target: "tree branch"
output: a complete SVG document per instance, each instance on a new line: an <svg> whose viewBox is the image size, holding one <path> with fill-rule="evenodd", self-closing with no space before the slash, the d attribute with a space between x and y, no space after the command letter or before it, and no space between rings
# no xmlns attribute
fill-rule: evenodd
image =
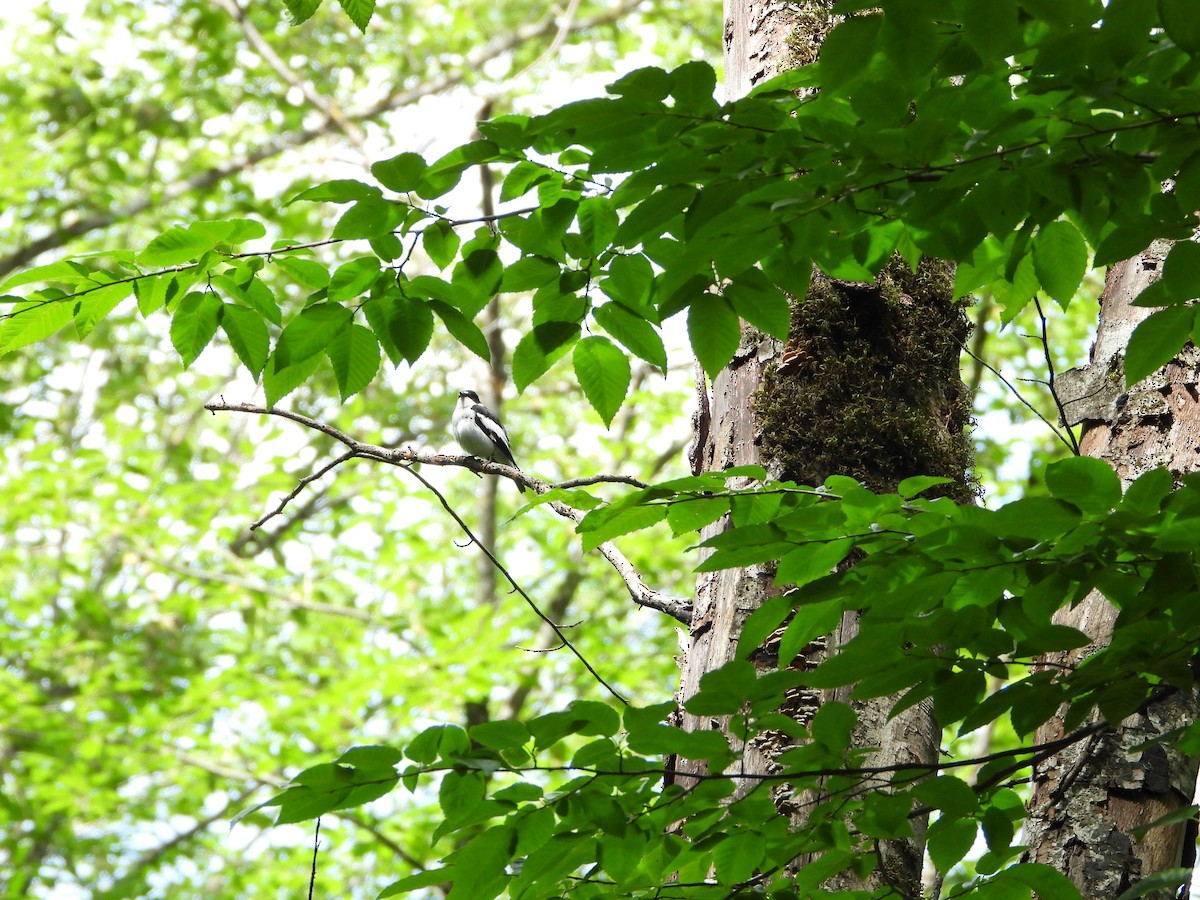
<svg viewBox="0 0 1200 900"><path fill-rule="evenodd" d="M104 228L197 191L205 190L260 163L302 146L339 129L337 121L327 118L321 125L279 135L250 151L169 186L158 196L144 196L124 206L87 215L42 237L19 246L0 257L0 278L32 261L42 254L61 247L73 239ZM559 26L556 15L549 14L537 22L528 24L486 42L467 55L460 69L406 90L394 89L368 106L345 114L345 122L356 124L374 121L383 115L431 95L441 93L462 83L468 74L479 71L486 62L510 51L528 41L557 32ZM643 0L628 0L612 9L592 17L571 22L570 32L586 31L618 20L642 5Z"/></svg>

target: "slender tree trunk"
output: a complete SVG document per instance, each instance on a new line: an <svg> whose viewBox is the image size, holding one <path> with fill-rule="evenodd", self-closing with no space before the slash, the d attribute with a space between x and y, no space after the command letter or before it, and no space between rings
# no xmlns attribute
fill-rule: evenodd
<svg viewBox="0 0 1200 900"><path fill-rule="evenodd" d="M1200 694L1176 695L1122 721L1118 730L1075 745L1038 765L1026 828L1030 858L1066 872L1085 898L1116 897L1145 876L1169 868L1194 864L1196 831L1194 821L1153 829L1137 840L1131 831L1190 804L1195 790L1197 760L1149 740L1200 717ZM1081 452L1110 462L1126 486L1148 469L1165 464L1176 478L1200 468L1200 351L1189 345L1169 364L1125 393L1122 360L1131 330L1154 310L1130 305L1159 275L1167 247L1157 246L1110 269L1100 303L1100 323L1089 366L1064 374L1059 386L1069 424L1084 424ZM1046 662L1056 666L1077 664L1109 643L1118 610L1097 591L1073 608L1060 610L1055 621L1083 630L1094 642L1084 649L1047 656ZM1063 720L1055 717L1037 731L1038 743L1063 736ZM1161 900L1178 895L1170 888L1146 895Z"/></svg>

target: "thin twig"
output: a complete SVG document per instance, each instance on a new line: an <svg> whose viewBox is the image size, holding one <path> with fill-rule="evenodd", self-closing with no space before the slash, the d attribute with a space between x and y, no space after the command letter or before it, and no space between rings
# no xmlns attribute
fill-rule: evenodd
<svg viewBox="0 0 1200 900"><path fill-rule="evenodd" d="M515 468L473 457L422 454L409 450L391 449L358 441L333 426L291 411L245 404L230 404L222 401L205 404L209 412L230 411L277 416L291 420L331 437L347 447L349 451L306 478L309 483L337 466L356 458L371 459L399 467L421 482L438 500L446 511L458 524L471 543L476 544L542 621L550 627L556 636L581 662L592 676L617 699L624 703L629 702L605 680L563 633L560 627L543 612L487 547L483 545L439 491L413 467L414 462L434 465L459 465L481 474L499 474L529 486L540 494L550 490L550 486L527 476ZM304 488L301 484L283 500L273 512L259 520L258 526L279 513Z"/></svg>
<svg viewBox="0 0 1200 900"><path fill-rule="evenodd" d="M308 894L308 900L313 900L314 889L317 869L317 862L319 846L319 835L321 823L321 818L318 816L315 823L314 840L312 861Z"/></svg>
<svg viewBox="0 0 1200 900"><path fill-rule="evenodd" d="M484 544L479 541L464 521L450 505L443 495L426 479L410 465L397 464L419 481L434 495L445 510L456 522L472 543L478 547L509 582L512 587L525 601L534 612L554 633L561 642L584 666L594 679L619 701L626 704L629 702L607 682L566 636L560 626L548 617L518 583L506 568Z"/></svg>
<svg viewBox="0 0 1200 900"><path fill-rule="evenodd" d="M1027 400L1015 386L996 368L972 351L969 347L964 344L962 349L980 364L993 373L1012 393L1019 401L1033 412L1035 416L1045 424L1055 435L1061 441L1078 456L1078 450L1072 434L1071 441L1062 435L1056 426L1041 413L1031 402Z"/></svg>
<svg viewBox="0 0 1200 900"><path fill-rule="evenodd" d="M542 494L556 488L568 488L584 483L618 483L646 487L640 482L627 476L601 475L554 484L550 484L531 477L515 468L469 456L430 454L404 449L383 447L355 440L339 430L322 422L291 411L248 404L232 404L222 401L206 403L204 408L212 412L229 411L282 417L323 433L346 446L350 450L303 479L274 509L255 522L251 528L257 529L276 516L310 484L337 466L356 458L369 459L401 467L416 463L438 466L459 466L480 474L500 475L531 488L535 493ZM691 624L692 606L688 600L663 594L647 586L627 558L609 541L596 548L622 579L635 602L639 605L665 613L685 624ZM549 505L558 514L576 523L583 517L581 513L564 504L555 502Z"/></svg>
<svg viewBox="0 0 1200 900"><path fill-rule="evenodd" d="M1067 420L1065 410L1055 386L1055 369L1048 341L1048 330L1047 321L1039 301L1035 294L1033 301L1040 320L1040 336L1048 373L1048 379L1047 384L1059 414L1060 420L1070 440L1070 445L1075 456L1081 455L1079 445Z"/></svg>

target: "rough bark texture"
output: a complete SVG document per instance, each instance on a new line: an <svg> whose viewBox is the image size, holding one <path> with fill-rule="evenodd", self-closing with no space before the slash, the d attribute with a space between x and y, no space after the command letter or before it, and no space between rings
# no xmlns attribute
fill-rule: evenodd
<svg viewBox="0 0 1200 900"><path fill-rule="evenodd" d="M1148 739L1197 720L1200 710L1200 695L1174 697L1122 722L1118 730L1075 745L1037 766L1027 828L1029 857L1066 873L1086 898L1116 897L1146 875L1171 867L1192 865L1195 855L1195 828L1184 824L1152 830L1139 842L1129 832L1190 803L1195 790L1197 761L1159 745L1138 748ZM1170 364L1125 392L1122 354L1134 327L1154 310L1129 305L1159 275L1168 247L1155 246L1140 256L1110 268L1101 300L1100 326L1089 366L1065 374L1058 382L1069 424L1084 424L1081 452L1110 462L1126 486L1148 469L1165 464L1177 478L1198 469L1200 446L1200 353L1189 344ZM1105 647L1111 635L1118 611L1095 591L1073 609L1060 610L1055 621L1083 630L1095 642L1084 649L1048 656L1048 664L1073 664ZM1037 742L1063 737L1063 722L1056 717L1038 730ZM1161 900L1178 895L1165 889L1146 895Z"/></svg>
<svg viewBox="0 0 1200 900"><path fill-rule="evenodd" d="M966 318L951 297L945 267L925 267L916 275L892 266L877 284L851 285L815 277L809 296L795 304L791 336L786 346L745 326L736 358L713 382L711 398L701 383L693 465L697 471L725 469L734 465L763 464L773 476L817 483L833 472L851 475L885 491L910 474L949 474L958 484L949 492L962 499L974 494L964 480L970 453L963 433L969 411L957 368L958 351L966 334ZM728 0L726 7L726 92L730 100L777 73L812 60L832 22L827 1L782 4L752 0ZM680 702L697 693L701 676L733 658L745 618L776 592L771 566L702 574L699 579L690 642L681 665ZM869 703L853 702L859 717L855 746L880 748L865 763L885 766L936 760L939 733L929 705L916 706L889 723L887 698ZM888 842L880 848L880 864L868 880L838 879L827 888L891 888L898 896L919 898L925 823L917 822L913 840ZM721 729L742 756L736 770L751 773L779 771L773 760L790 745L784 736L763 735L746 744L728 731L728 718L700 718L681 712L679 722L689 730ZM836 633L811 645L792 666L811 667L857 633L857 614L847 615ZM823 702L848 699L848 692L796 691L781 710L805 725ZM772 792L778 809L799 822L809 801L784 784ZM770 643L751 658L764 671L778 666ZM730 526L720 520L701 532L706 539ZM683 776L702 769L686 761L676 762ZM846 363L835 377L826 366L836 359ZM813 455L814 439L834 452ZM739 796L755 784L742 784Z"/></svg>

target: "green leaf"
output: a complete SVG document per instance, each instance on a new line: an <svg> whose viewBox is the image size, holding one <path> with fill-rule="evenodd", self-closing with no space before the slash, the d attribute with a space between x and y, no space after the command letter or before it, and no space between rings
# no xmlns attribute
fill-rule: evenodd
<svg viewBox="0 0 1200 900"><path fill-rule="evenodd" d="M824 703L816 713L810 725L812 737L831 751L841 752L850 746L852 732L857 720L857 715L852 707L845 703L834 701Z"/></svg>
<svg viewBox="0 0 1200 900"><path fill-rule="evenodd" d="M507 865L512 861L517 840L517 831L510 826L496 826L474 837L463 847L452 854L450 859L461 873L469 873L469 877L456 877L446 900L490 900L499 895L510 878L506 871Z"/></svg>
<svg viewBox="0 0 1200 900"><path fill-rule="evenodd" d="M269 357L262 376L268 406L273 406L280 400L309 378L316 370L321 360L320 355L314 355L305 360L297 362L281 370L276 370L276 356Z"/></svg>
<svg viewBox="0 0 1200 900"><path fill-rule="evenodd" d="M340 5L357 27L364 32L373 14L375 7L375 0L339 0Z"/></svg>
<svg viewBox="0 0 1200 900"><path fill-rule="evenodd" d="M380 262L376 256L357 258L340 266L333 274L328 287L328 300L339 301L354 299L366 291L374 284L380 273Z"/></svg>
<svg viewBox="0 0 1200 900"><path fill-rule="evenodd" d="M710 850L718 883L731 886L749 879L755 872L765 857L765 844L760 836L749 832L728 835Z"/></svg>
<svg viewBox="0 0 1200 900"><path fill-rule="evenodd" d="M220 240L197 229L174 226L156 236L137 257L137 261L143 265L159 267L179 265L193 260L214 248Z"/></svg>
<svg viewBox="0 0 1200 900"><path fill-rule="evenodd" d="M580 202L577 212L577 219L582 245L581 257L595 257L608 247L617 232L618 218L609 201L603 196L585 198Z"/></svg>
<svg viewBox="0 0 1200 900"><path fill-rule="evenodd" d="M629 311L626 307L618 303L607 303L593 310L593 316L597 323L634 354L665 372L667 368L667 355L662 339L657 330L646 320Z"/></svg>
<svg viewBox="0 0 1200 900"><path fill-rule="evenodd" d="M469 729L471 739L482 745L496 749L506 749L523 746L531 739L530 731L523 723L513 720L487 721Z"/></svg>
<svg viewBox="0 0 1200 900"><path fill-rule="evenodd" d="M1077 887L1062 873L1048 865L1037 863L1018 863L1004 870L1004 876L1027 886L1036 892L1040 900L1081 900L1081 895Z"/></svg>
<svg viewBox="0 0 1200 900"><path fill-rule="evenodd" d="M263 318L256 312L243 306L232 304L225 304L221 320L221 326L229 340L230 344L245 367L254 375L256 380L260 377L267 360L269 351L269 333Z"/></svg>
<svg viewBox="0 0 1200 900"><path fill-rule="evenodd" d="M1132 334L1126 347L1125 366L1126 385L1131 386L1153 373L1172 360L1189 338L1195 322L1196 310L1188 305L1159 310L1138 324Z"/></svg>
<svg viewBox="0 0 1200 900"><path fill-rule="evenodd" d="M725 287L723 294L732 304L738 315L766 333L782 341L787 340L789 334L791 313L787 298L756 269L737 277L733 282Z"/></svg>
<svg viewBox="0 0 1200 900"><path fill-rule="evenodd" d="M1172 896L1176 896L1176 890L1191 883L1194 876L1193 868L1187 867L1177 867L1160 871L1143 877L1132 887L1122 893L1116 900L1135 900L1162 889L1170 889Z"/></svg>
<svg viewBox="0 0 1200 900"><path fill-rule="evenodd" d="M430 299L427 306L437 315L450 333L460 344L485 361L491 360L486 338L478 326L464 316L460 310L440 300Z"/></svg>
<svg viewBox="0 0 1200 900"><path fill-rule="evenodd" d="M389 234L401 224L404 219L407 207L381 198L367 198L356 202L342 214L331 233L331 237L338 240L361 239L369 239Z"/></svg>
<svg viewBox="0 0 1200 900"><path fill-rule="evenodd" d="M115 283L89 291L78 302L74 317L77 335L82 339L87 337L99 322L105 317L120 303L131 294L133 287L132 283Z"/></svg>
<svg viewBox="0 0 1200 900"><path fill-rule="evenodd" d="M358 769L390 769L402 761L404 757L403 751L387 745L360 745L351 748L338 757L336 762L343 765L352 766Z"/></svg>
<svg viewBox="0 0 1200 900"><path fill-rule="evenodd" d="M559 359L563 356L580 334L580 325L568 322L548 322L536 326L524 335L514 350L512 360L512 375L518 391L522 391L545 372Z"/></svg>
<svg viewBox="0 0 1200 900"><path fill-rule="evenodd" d="M832 631L839 623L843 612L842 601L836 599L810 603L806 603L798 607L781 640L779 651L780 665L790 664L804 647L817 637Z"/></svg>
<svg viewBox="0 0 1200 900"><path fill-rule="evenodd" d="M453 259L459 248L461 240L454 228L446 220L438 220L426 228L422 235L422 244L426 253L439 269L445 269Z"/></svg>
<svg viewBox="0 0 1200 900"><path fill-rule="evenodd" d="M349 326L353 315L349 310L337 303L321 303L306 308L285 327L277 342L274 357L276 371L281 371L295 363L304 361L324 350L337 335Z"/></svg>
<svg viewBox="0 0 1200 900"><path fill-rule="evenodd" d="M974 790L965 781L953 776L943 775L923 782L914 789L913 794L920 802L934 809L940 810L949 818L963 818L974 815L979 810L979 802Z"/></svg>
<svg viewBox="0 0 1200 900"><path fill-rule="evenodd" d="M321 5L322 0L283 0L288 20L293 26L301 24L308 20Z"/></svg>
<svg viewBox="0 0 1200 900"><path fill-rule="evenodd" d="M400 297L394 299L390 309L387 325L388 335L405 360L411 364L415 363L428 347L434 328L434 318L430 303Z"/></svg>
<svg viewBox="0 0 1200 900"><path fill-rule="evenodd" d="M286 272L300 284L308 289L317 290L328 286L330 282L330 272L326 266L317 261L283 254L272 255L271 261L282 270Z"/></svg>
<svg viewBox="0 0 1200 900"><path fill-rule="evenodd" d="M1165 31L1174 43L1193 57L1200 57L1200 21L1196 14L1196 6L1189 0L1158 0L1158 11Z"/></svg>
<svg viewBox="0 0 1200 900"><path fill-rule="evenodd" d="M340 397L343 402L349 397L363 389L372 379L378 370L381 360L380 345L371 330L359 324L351 323L349 328L338 328L324 349L331 363L339 388Z"/></svg>
<svg viewBox="0 0 1200 900"><path fill-rule="evenodd" d="M376 187L351 179L337 179L318 184L297 194L285 202L285 206L299 201L345 203L371 199L380 199L383 193Z"/></svg>
<svg viewBox="0 0 1200 900"><path fill-rule="evenodd" d="M595 510L587 514L577 527L577 531L581 534L581 542L584 550L591 550L603 543L616 537L653 526L665 518L667 511L664 506L633 506L615 510L610 508Z"/></svg>
<svg viewBox="0 0 1200 900"><path fill-rule="evenodd" d="M44 339L73 320L73 305L68 298L57 299L36 299L16 304L0 321L0 354L11 352Z"/></svg>
<svg viewBox="0 0 1200 900"><path fill-rule="evenodd" d="M371 171L376 180L385 187L396 192L405 193L416 190L428 167L424 159L419 153L405 152L389 159L374 163L371 167Z"/></svg>
<svg viewBox="0 0 1200 900"><path fill-rule="evenodd" d="M1034 269L1038 279L1046 292L1063 305L1068 304L1079 288L1087 268L1088 254L1086 243L1076 227L1068 221L1059 220L1042 227L1034 238L1032 252Z"/></svg>
<svg viewBox="0 0 1200 900"><path fill-rule="evenodd" d="M214 336L219 324L223 307L222 301L214 292L190 292L180 302L173 315L170 331L170 337L186 368L191 365Z"/></svg>
<svg viewBox="0 0 1200 900"><path fill-rule="evenodd" d="M500 291L505 293L535 290L559 277L560 273L560 266L552 260L539 256L527 256L505 268L500 287Z"/></svg>
<svg viewBox="0 0 1200 900"><path fill-rule="evenodd" d="M609 339L599 336L589 336L575 343L573 354L573 362L575 373L587 399L605 423L606 427L611 427L612 421L626 397L631 379L631 370L628 358Z"/></svg>
<svg viewBox="0 0 1200 900"><path fill-rule="evenodd" d="M1121 498L1121 485L1120 480L1109 464L1100 459L1080 456L1058 461L1047 467L1045 474L1046 485L1054 497L1073 504L1084 512L1105 514L1117 506Z"/></svg>
<svg viewBox="0 0 1200 900"><path fill-rule="evenodd" d="M957 818L947 815L933 822L929 827L927 839L927 852L938 870L944 875L948 875L953 867L959 863L971 849L975 842L978 830L977 823L973 818Z"/></svg>
<svg viewBox="0 0 1200 900"><path fill-rule="evenodd" d="M692 348L703 369L710 379L714 379L732 359L738 347L741 335L739 318L725 298L711 293L703 293L693 300L688 313L688 333Z"/></svg>
<svg viewBox="0 0 1200 900"><path fill-rule="evenodd" d="M451 865L442 867L425 870L395 881L382 890L377 896L377 900L409 893L421 888L432 887L454 881L457 870L455 866Z"/></svg>
<svg viewBox="0 0 1200 900"><path fill-rule="evenodd" d="M821 543L803 545L787 553L780 559L775 578L776 585L787 585L802 586L829 574L833 568L842 562L853 547L854 541L850 537Z"/></svg>

